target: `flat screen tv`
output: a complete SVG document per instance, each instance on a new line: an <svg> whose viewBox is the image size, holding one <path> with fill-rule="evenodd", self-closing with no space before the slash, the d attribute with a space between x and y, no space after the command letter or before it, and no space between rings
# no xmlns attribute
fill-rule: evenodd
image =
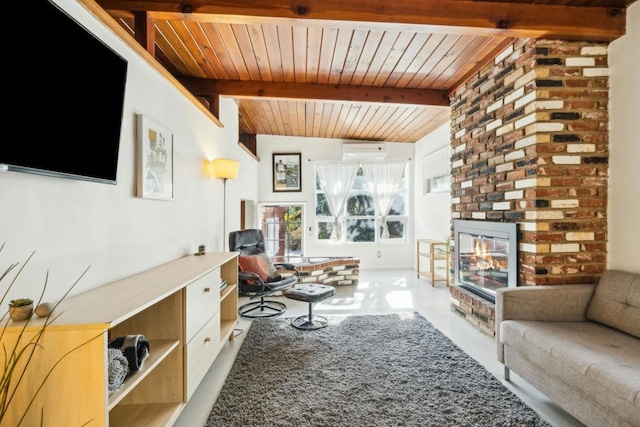
<svg viewBox="0 0 640 427"><path fill-rule="evenodd" d="M29 43L20 42L18 33L5 35L7 47L3 98L8 116L4 119L6 133L11 128L11 139L5 134L0 143L0 169L91 181L116 185L121 130L128 62L55 4L47 0L35 0L29 3Z"/></svg>

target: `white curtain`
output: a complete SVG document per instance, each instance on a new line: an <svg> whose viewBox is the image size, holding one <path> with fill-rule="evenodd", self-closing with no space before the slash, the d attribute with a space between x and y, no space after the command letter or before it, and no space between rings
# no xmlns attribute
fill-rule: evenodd
<svg viewBox="0 0 640 427"><path fill-rule="evenodd" d="M316 168L321 188L324 192L326 197L327 203L334 221L331 236L332 240L340 240L340 231L339 216L343 212L344 206L358 169L359 164L355 162L316 162Z"/></svg>
<svg viewBox="0 0 640 427"><path fill-rule="evenodd" d="M405 166L405 160L400 160L396 161L370 162L361 164L368 182L371 184L371 188L374 201L378 210L382 216L382 225L383 229L382 238L389 238L389 232L387 224L387 217L391 208L399 187Z"/></svg>

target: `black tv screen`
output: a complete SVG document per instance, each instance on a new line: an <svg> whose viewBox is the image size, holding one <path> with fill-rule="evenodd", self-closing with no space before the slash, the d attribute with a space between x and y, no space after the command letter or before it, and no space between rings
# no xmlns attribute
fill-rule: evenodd
<svg viewBox="0 0 640 427"><path fill-rule="evenodd" d="M5 79L4 104L9 117L5 119L5 133L10 128L16 130L11 138L5 136L0 144L0 167L6 170L116 184L121 128L128 62L56 5L46 0L35 0L29 3L29 43L20 42L18 33L5 34L8 50L4 67Z"/></svg>

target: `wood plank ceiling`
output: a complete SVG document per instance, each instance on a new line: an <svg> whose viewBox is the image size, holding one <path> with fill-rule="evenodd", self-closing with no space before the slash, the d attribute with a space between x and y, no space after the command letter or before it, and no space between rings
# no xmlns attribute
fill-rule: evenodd
<svg viewBox="0 0 640 427"><path fill-rule="evenodd" d="M174 76L215 114L220 96L233 97L239 105L240 133L333 138L370 141L415 142L449 120L448 96L477 70L488 63L516 37L534 37L610 41L625 34L625 8L635 0L507 0L485 1L446 0L374 0L362 1L326 0L236 0L202 0L191 2L164 0L97 0L98 5L104 9Z"/></svg>

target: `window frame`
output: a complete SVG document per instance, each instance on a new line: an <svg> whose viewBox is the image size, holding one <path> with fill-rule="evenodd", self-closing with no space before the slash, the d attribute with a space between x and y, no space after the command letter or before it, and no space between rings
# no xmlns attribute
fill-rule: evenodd
<svg viewBox="0 0 640 427"><path fill-rule="evenodd" d="M314 171L315 182L314 187L314 231L313 238L315 243L322 244L381 244L406 243L409 241L408 236L408 229L410 218L409 206L410 189L411 183L409 179L409 165L407 164L404 169L401 184L396 197L400 194L404 202L404 215L387 215L387 223L396 221L400 221L403 225L403 233L402 237L388 238L384 239L381 237L382 231L382 216L372 199L374 214L358 215L348 215L348 200L338 218L341 229L340 240L331 240L330 236L333 225L333 217L325 215L318 215L319 196L325 194L319 187L317 171ZM357 241L347 240L348 230L348 221L363 220L372 220L374 221L374 228L375 232L373 241ZM357 177L352 187L349 191L349 199L352 193L360 193L364 192L373 198L368 182L365 189L354 188L357 184ZM319 238L321 223L329 224L324 234L328 237L323 239ZM364 176L364 172L361 164L358 169L358 176Z"/></svg>

